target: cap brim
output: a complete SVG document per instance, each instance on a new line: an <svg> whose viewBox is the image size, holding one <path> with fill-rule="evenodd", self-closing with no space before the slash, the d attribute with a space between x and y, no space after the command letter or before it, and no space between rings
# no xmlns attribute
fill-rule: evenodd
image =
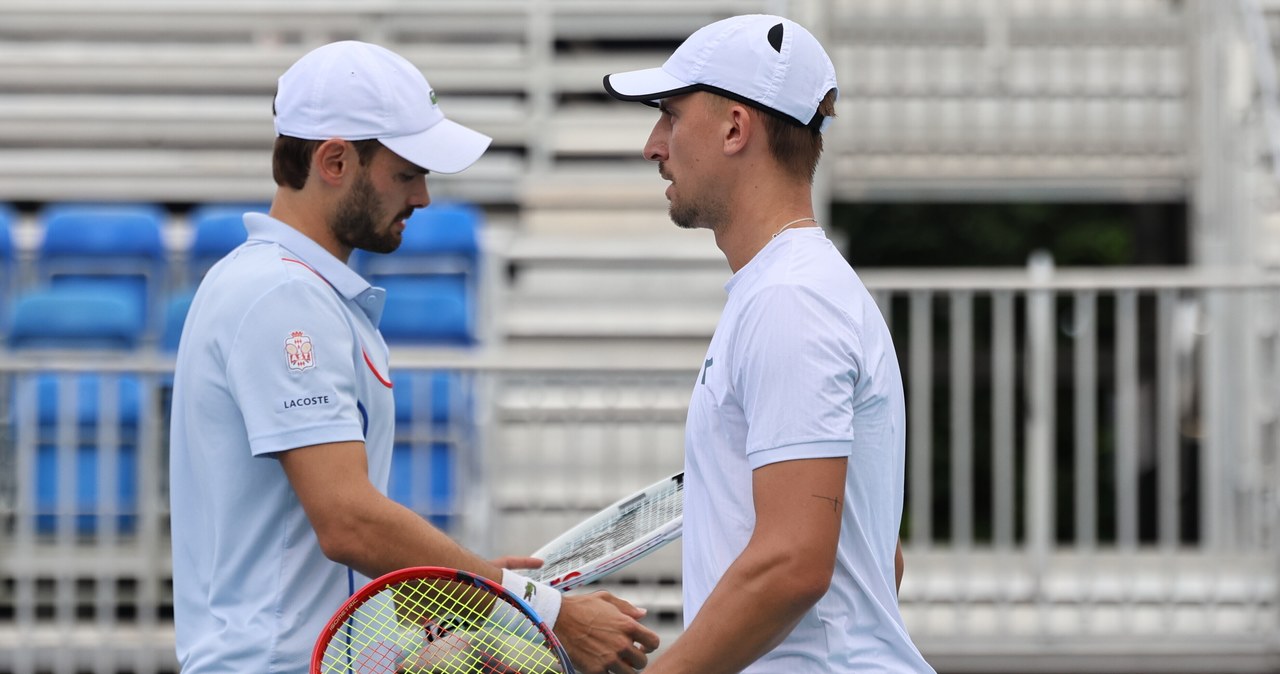
<svg viewBox="0 0 1280 674"><path fill-rule="evenodd" d="M685 93L695 90L697 86L683 81L669 74L660 67L612 74L604 76L604 87L611 96L620 100L650 103L660 99Z"/></svg>
<svg viewBox="0 0 1280 674"><path fill-rule="evenodd" d="M493 140L489 137L446 118L422 132L406 136L379 138L381 143L403 159L432 172L448 174L460 172L473 164L485 151Z"/></svg>

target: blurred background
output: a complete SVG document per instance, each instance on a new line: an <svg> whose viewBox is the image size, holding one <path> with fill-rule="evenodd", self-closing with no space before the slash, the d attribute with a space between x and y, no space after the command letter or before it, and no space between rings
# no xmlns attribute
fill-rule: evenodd
<svg viewBox="0 0 1280 674"><path fill-rule="evenodd" d="M819 219L867 283L892 327L907 386L910 421L902 610L914 639L939 672L1280 672L1280 272L1280 123L1276 71L1277 0L469 0L0 0L0 674L174 673L168 544L167 407L176 337L194 286L210 264L245 237L238 217L269 202L274 80L306 50L349 37L387 45L423 68L448 116L495 137L491 151L466 173L429 178L434 204L414 217L397 254L353 258L355 268L391 291L382 329L393 350L398 440L390 494L484 554L525 554L597 508L682 467L683 423L690 389L723 302L728 269L709 234L671 226L657 169L639 156L656 112L605 98L604 73L659 64L695 28L733 14L768 11L801 21L823 41L836 64L842 93L817 183ZM679 543L603 583L651 612L648 622L669 640L681 631Z"/></svg>

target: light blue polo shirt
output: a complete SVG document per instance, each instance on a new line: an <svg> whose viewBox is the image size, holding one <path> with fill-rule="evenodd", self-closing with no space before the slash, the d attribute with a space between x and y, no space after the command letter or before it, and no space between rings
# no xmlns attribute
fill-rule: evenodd
<svg viewBox="0 0 1280 674"><path fill-rule="evenodd" d="M249 239L211 269L197 291L185 323L178 353L172 405L170 476L176 647L183 674L306 672L315 638L352 589L367 581L323 556L314 531L274 454L300 447L340 441L365 442L370 481L385 494L390 468L394 421L387 348L377 329L386 295L302 233L264 214L245 214Z"/></svg>

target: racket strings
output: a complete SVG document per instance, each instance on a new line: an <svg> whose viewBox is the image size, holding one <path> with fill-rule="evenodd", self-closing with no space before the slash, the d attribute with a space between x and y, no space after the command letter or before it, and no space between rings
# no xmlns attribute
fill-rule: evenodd
<svg viewBox="0 0 1280 674"><path fill-rule="evenodd" d="M649 493L640 501L613 518L596 524L584 530L581 535L565 542L561 547L546 556L543 567L538 570L539 579L554 578L567 571L573 570L592 560L605 556L653 532L683 513L683 481L674 481L656 493Z"/></svg>
<svg viewBox="0 0 1280 674"><path fill-rule="evenodd" d="M454 581L436 580L412 580L391 585L369 598L347 618L343 628L335 634L326 648L320 671L324 674L460 674L464 672L490 674L540 674L560 671L557 659L539 628L518 610L495 611L493 596L470 585Z"/></svg>

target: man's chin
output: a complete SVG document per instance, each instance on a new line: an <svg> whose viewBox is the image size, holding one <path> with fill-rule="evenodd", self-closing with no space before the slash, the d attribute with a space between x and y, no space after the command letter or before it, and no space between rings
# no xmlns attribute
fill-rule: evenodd
<svg viewBox="0 0 1280 674"><path fill-rule="evenodd" d="M386 239L378 241L374 244L359 247L367 253L388 254L395 252L401 246L402 240L401 236L397 236L392 239Z"/></svg>
<svg viewBox="0 0 1280 674"><path fill-rule="evenodd" d="M691 230L698 228L697 219L690 214L678 210L674 208L669 208L669 216L672 221L678 228Z"/></svg>

